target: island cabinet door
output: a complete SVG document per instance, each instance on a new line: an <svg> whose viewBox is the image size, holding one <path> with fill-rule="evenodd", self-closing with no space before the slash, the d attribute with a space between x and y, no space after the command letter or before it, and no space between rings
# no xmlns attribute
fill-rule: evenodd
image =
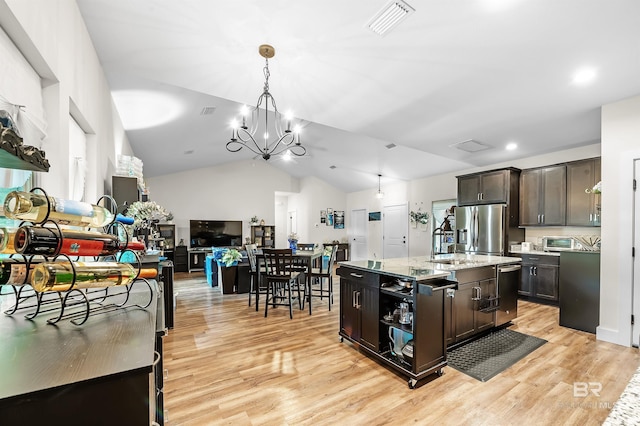
<svg viewBox="0 0 640 426"><path fill-rule="evenodd" d="M474 312L475 316L475 332L480 332L493 327L495 324L495 311L485 312L479 311L477 306ZM478 284L481 290L481 295L482 299L495 298L496 294L496 281L493 277L492 279L482 280Z"/></svg>
<svg viewBox="0 0 640 426"><path fill-rule="evenodd" d="M454 300L454 310L453 314L455 331L455 340L458 342L472 336L475 332L474 309L475 304L473 300L474 293L474 289L478 284L478 282L469 282L467 283L459 284Z"/></svg>
<svg viewBox="0 0 640 426"><path fill-rule="evenodd" d="M379 307L379 289L373 286L361 285L359 292L360 326L360 343L377 352L379 351L379 326L380 322Z"/></svg>
<svg viewBox="0 0 640 426"><path fill-rule="evenodd" d="M414 363L415 373L419 373L442 363L445 359L446 348L445 339L445 311L444 307L445 299L451 300L451 298L445 298L445 292L442 290L428 291L431 290L426 286L419 286L414 309Z"/></svg>
<svg viewBox="0 0 640 426"><path fill-rule="evenodd" d="M356 283L347 279L341 278L340 281L340 310L341 314L340 319L340 328L341 334L355 341L360 340L360 330L359 311L357 308L358 291L359 285Z"/></svg>

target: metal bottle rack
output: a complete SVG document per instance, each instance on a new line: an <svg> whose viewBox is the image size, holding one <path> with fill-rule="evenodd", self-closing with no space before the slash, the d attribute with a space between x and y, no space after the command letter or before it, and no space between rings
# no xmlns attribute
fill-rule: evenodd
<svg viewBox="0 0 640 426"><path fill-rule="evenodd" d="M28 256L21 254L16 254L24 259L26 270L23 282L7 284L0 286L0 290L8 287L15 297L15 304L3 312L7 315L12 315L19 311L27 311L24 318L31 319L43 313L58 311L58 315L47 319L47 324L55 324L62 320L68 320L76 325L83 325L90 316L94 316L132 307L145 309L153 302L153 289L151 284L146 278L139 278L141 270L141 263L139 255L130 249L119 251L120 255L128 251L132 253L135 258L138 272L136 277L131 284L124 286L106 286L102 288L89 288L83 289L75 288L76 280L76 271L74 263L67 254L57 254L52 258L54 262L63 256L69 263L73 272L73 276L68 289L62 292L55 291L47 292L36 292L28 282L30 273L31 265L40 262L33 262L36 255ZM143 304L132 302L131 294L134 285L142 285L148 292L148 301ZM105 227L106 232L115 232L115 227L122 224L116 221L117 204L114 199L106 195L99 198L98 203L104 199L109 199L111 210L114 215L114 220ZM58 246L56 253L61 249L64 238L58 224L48 219L51 206L47 197L48 211L44 220L36 225L43 225L48 222L53 223L52 234L57 228ZM129 241L129 233L123 228L125 236L125 248ZM40 190L47 196L45 191L40 188L35 188L30 191ZM105 258L113 257L117 261L117 255L105 256ZM46 256L42 256L45 261L50 261ZM12 293L0 293L0 295L8 295ZM24 226L25 221L19 225ZM9 258L14 258L13 253Z"/></svg>

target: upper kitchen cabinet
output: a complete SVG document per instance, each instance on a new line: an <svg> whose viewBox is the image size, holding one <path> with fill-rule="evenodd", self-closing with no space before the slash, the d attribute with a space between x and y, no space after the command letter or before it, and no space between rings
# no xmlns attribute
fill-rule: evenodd
<svg viewBox="0 0 640 426"><path fill-rule="evenodd" d="M572 162L567 164L567 200L566 225L571 226L600 226L600 202L601 195L592 193L592 189L601 179L601 161L599 157L585 160Z"/></svg>
<svg viewBox="0 0 640 426"><path fill-rule="evenodd" d="M458 184L458 192L457 197L459 206L486 204L504 203L517 205L518 198L520 170L513 168L506 168L459 176L457 176Z"/></svg>
<svg viewBox="0 0 640 426"><path fill-rule="evenodd" d="M566 167L565 164L524 170L521 172L520 185L520 226L550 226L565 225L566 199Z"/></svg>

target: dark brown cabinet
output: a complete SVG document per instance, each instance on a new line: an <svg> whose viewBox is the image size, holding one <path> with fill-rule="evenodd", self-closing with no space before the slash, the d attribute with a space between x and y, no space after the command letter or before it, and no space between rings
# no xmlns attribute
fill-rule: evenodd
<svg viewBox="0 0 640 426"><path fill-rule="evenodd" d="M565 224L566 201L566 165L556 165L547 167L523 170L520 177L520 226L553 226Z"/></svg>
<svg viewBox="0 0 640 426"><path fill-rule="evenodd" d="M379 300L380 276L376 274L339 267L338 272L340 276L340 305L341 309L340 326L340 334L375 351L379 351L379 322L380 318L379 309Z"/></svg>
<svg viewBox="0 0 640 426"><path fill-rule="evenodd" d="M487 302L496 296L496 288L495 267L488 267L459 272L457 289L450 302L445 304L445 316L452 318L448 321L449 327L445 321L447 343L450 344L463 341L485 330L495 326L495 312L490 308L491 303Z"/></svg>
<svg viewBox="0 0 640 426"><path fill-rule="evenodd" d="M600 201L601 195L592 193L592 189L601 179L601 161L599 157L591 159L573 162L567 164L567 200L566 225L571 226L600 226Z"/></svg>
<svg viewBox="0 0 640 426"><path fill-rule="evenodd" d="M485 204L508 203L518 202L518 183L520 171L518 169L508 168L477 173L468 175L458 176L458 206Z"/></svg>
<svg viewBox="0 0 640 426"><path fill-rule="evenodd" d="M518 294L538 301L542 301L554 304L558 303L559 285L559 256L533 255L529 255L521 254L522 259L521 280Z"/></svg>

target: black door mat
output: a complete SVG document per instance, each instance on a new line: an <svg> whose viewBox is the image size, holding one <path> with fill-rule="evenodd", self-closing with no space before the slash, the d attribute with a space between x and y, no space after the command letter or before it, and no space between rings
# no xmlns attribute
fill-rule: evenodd
<svg viewBox="0 0 640 426"><path fill-rule="evenodd" d="M507 329L500 329L451 351L447 353L447 362L451 367L480 381L485 382L517 362L547 342L546 340Z"/></svg>

